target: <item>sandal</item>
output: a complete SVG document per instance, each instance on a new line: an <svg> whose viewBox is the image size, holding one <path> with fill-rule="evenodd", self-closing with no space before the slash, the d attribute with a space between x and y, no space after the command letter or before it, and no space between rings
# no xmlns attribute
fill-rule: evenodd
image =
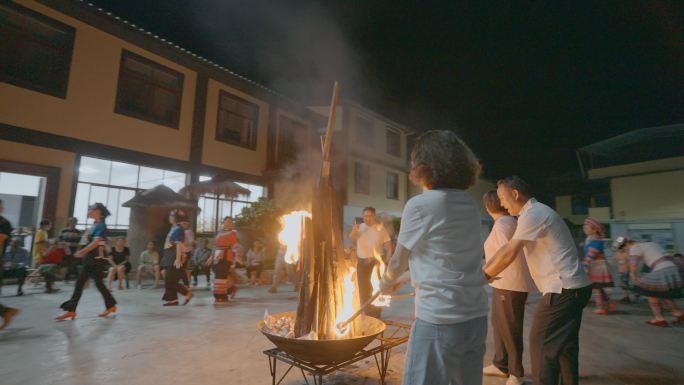
<svg viewBox="0 0 684 385"><path fill-rule="evenodd" d="M598 315L602 315L604 316L608 314L608 311L604 309L596 309L592 311L592 313Z"/></svg>
<svg viewBox="0 0 684 385"><path fill-rule="evenodd" d="M669 326L667 321L665 320L650 320L646 322L646 323L653 326L663 327L667 327Z"/></svg>
<svg viewBox="0 0 684 385"><path fill-rule="evenodd" d="M677 325L681 324L684 320L684 313L683 313L678 316L675 316L675 317L671 322L672 325Z"/></svg>
<svg viewBox="0 0 684 385"><path fill-rule="evenodd" d="M176 301L172 301L164 303L163 306L178 306L179 304L177 300Z"/></svg>

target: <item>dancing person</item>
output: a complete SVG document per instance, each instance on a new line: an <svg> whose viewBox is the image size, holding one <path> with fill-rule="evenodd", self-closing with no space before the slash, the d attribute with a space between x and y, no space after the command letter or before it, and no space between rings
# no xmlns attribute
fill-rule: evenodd
<svg viewBox="0 0 684 385"><path fill-rule="evenodd" d="M215 247L211 256L206 264L211 264L215 276L214 285L214 291L215 303L220 304L228 302L228 293L231 292L231 298L235 296L237 289L234 285L233 279L230 275L231 269L236 261L234 249L239 243L237 234L233 229L233 221L231 216L224 217L222 229L217 234L215 238Z"/></svg>
<svg viewBox="0 0 684 385"><path fill-rule="evenodd" d="M618 268L618 272L620 280L620 284L622 292L622 297L618 302L628 304L633 302L630 296L631 289L632 290L630 278L629 257L628 253L623 249L621 250L616 250L614 256L615 261L617 262Z"/></svg>
<svg viewBox="0 0 684 385"><path fill-rule="evenodd" d="M34 267L38 267L41 263L43 257L41 253L42 251L47 245L48 237L48 233L52 227L52 222L47 219L43 219L39 224L39 228L35 231L33 239L33 251L32 249Z"/></svg>
<svg viewBox="0 0 684 385"><path fill-rule="evenodd" d="M162 299L166 302L162 306L176 306L179 304L178 299L178 292L185 297L183 305L187 304L194 295L182 282L182 274L186 274L183 268L184 250L184 240L185 232L181 222L187 222L187 218L185 214L182 210L172 210L169 216L169 221L172 226L167 235L160 265L161 269L165 270L165 291Z"/></svg>
<svg viewBox="0 0 684 385"><path fill-rule="evenodd" d="M205 264L211 255L211 249L207 247L208 240L205 238L199 238L197 241L197 246L194 250L190 262L190 266L193 279L193 285L195 288L198 284L198 275L201 273L206 276L206 284L207 288L211 288L210 272L210 268Z"/></svg>
<svg viewBox="0 0 684 385"><path fill-rule="evenodd" d="M263 270L263 262L265 250L262 244L259 240L255 240L252 247L248 251L246 257L248 284L251 286L256 285ZM253 279L252 277L252 273L255 273Z"/></svg>
<svg viewBox="0 0 684 385"><path fill-rule="evenodd" d="M279 243L275 260L275 266L273 275L272 284L268 291L273 294L277 293L278 287L284 275L288 276L290 281L294 284L294 291L299 291L299 283L298 281L294 263L289 263L284 259L287 251L287 246Z"/></svg>
<svg viewBox="0 0 684 385"><path fill-rule="evenodd" d="M512 215L518 217L516 230L511 240L496 252L494 256L486 263L484 270L489 281L493 280L516 259L523 249L532 278L538 289L543 293L543 297L536 306L530 333L530 350L533 381L534 385L557 385L560 380L563 385L577 385L579 376L579 332L583 310L591 295L591 282L583 268L574 240L562 217L551 208L537 201L532 195L529 185L519 177L513 176L497 181L497 193L502 205Z"/></svg>
<svg viewBox="0 0 684 385"><path fill-rule="evenodd" d="M371 277L374 267L379 264L378 258L382 259L382 263L386 263L392 255L392 244L390 236L384 226L376 220L376 210L372 207L365 207L362 212L363 214L363 223L359 224L355 222L348 236L349 239L356 242L357 268L356 272L359 291L359 297L360 303L365 303L373 294L373 289L371 283ZM382 310L378 307L370 305L365 312L367 315L379 318Z"/></svg>
<svg viewBox="0 0 684 385"><path fill-rule="evenodd" d="M23 287L27 274L27 270L31 263L31 257L28 251L23 247L23 240L18 237L11 240L9 248L5 252L3 257L0 260L0 289L2 286L2 280L5 278L15 278L17 281L17 296L21 296L24 294ZM0 247L2 247L2 242L0 242Z"/></svg>
<svg viewBox="0 0 684 385"><path fill-rule="evenodd" d="M583 246L584 254L584 262L585 268L592 283L592 288L593 296L596 307L591 313L601 315L607 315L609 310L615 310L616 305L610 302L609 297L605 291L605 288L614 286L612 274L610 272L604 252L604 244L602 239L605 237L605 228L601 223L590 217L585 219L583 226L583 231L587 237Z"/></svg>
<svg viewBox="0 0 684 385"><path fill-rule="evenodd" d="M485 290L486 281L482 271L482 240L480 232L481 219L479 210L466 190L477 182L480 170L479 161L465 143L452 131L429 131L418 137L411 154L410 179L422 188L422 193L411 198L404 207L396 249L390 260L381 284L382 292L390 294L397 289L399 279L409 266L411 281L415 289L415 321L411 330L404 370L403 383L414 385L481 385L487 326L488 300Z"/></svg>
<svg viewBox="0 0 684 385"><path fill-rule="evenodd" d="M508 377L506 385L523 385L524 370L522 361L523 355L523 329L525 305L529 293L536 290L528 269L524 254L520 251L514 261L499 275L500 279L494 281L489 284L493 289L492 298L491 319L495 352L492 363L483 369L483 375ZM483 204L487 212L493 218L494 223L490 233L484 244L485 260L490 260L500 248L504 246L512 237L516 230L517 222L502 206L495 190L490 190L483 195Z"/></svg>
<svg viewBox="0 0 684 385"><path fill-rule="evenodd" d="M88 206L88 218L94 219L94 224L87 230L85 236L89 243L76 252L75 257L83 259L82 263L83 267L77 278L73 294L71 299L61 304L61 308L66 312L55 319L61 321L71 318L73 320L76 316L76 310L83 291L84 286L89 278L93 280L96 287L102 296L104 300L106 310L97 316L104 317L117 311L116 301L103 282L103 278L104 272L102 266L102 262L108 258L106 248L107 227L105 221L106 217L111 214L104 204L98 202Z"/></svg>
<svg viewBox="0 0 684 385"><path fill-rule="evenodd" d="M191 272L189 266L192 255L195 242L195 236L188 217L188 219L181 224L184 230L184 245L183 264L181 277L185 286L188 287L190 286L189 279Z"/></svg>
<svg viewBox="0 0 684 385"><path fill-rule="evenodd" d="M59 240L65 243L70 248L70 253L65 257L64 266L67 270L64 278L64 282L68 282L71 276L78 277L78 259L74 257L74 255L78 249L79 243L82 236L82 232L76 228L77 222L77 218L73 217L69 217L66 223L66 227L62 229L59 236Z"/></svg>
<svg viewBox="0 0 684 385"><path fill-rule="evenodd" d="M634 285L634 292L646 296L654 317L647 324L660 327L665 327L669 325L663 314L661 300L674 316L671 322L674 325L680 324L684 319L684 312L679 309L675 300L683 297L684 279L678 266L673 258L667 255L661 246L653 242L639 242L620 235L613 243L613 248L617 250L625 250L630 255L630 267L631 279ZM651 270L639 277L638 273L639 259Z"/></svg>
<svg viewBox="0 0 684 385"><path fill-rule="evenodd" d="M156 249L156 245L154 241L150 241L147 243L146 250L140 253L139 265L137 269L137 288L142 290L142 278L145 273L151 273L155 279L153 288L159 288L160 274L160 256Z"/></svg>
<svg viewBox="0 0 684 385"><path fill-rule="evenodd" d="M123 290L123 281L126 280L126 288L128 288L128 273L130 270L130 264L129 260L130 254L130 249L126 245L126 237L119 237L116 241L114 248L111 249L111 256L113 265L109 268L108 275L108 284L109 290L112 290L112 284L115 277L118 281L118 290Z"/></svg>

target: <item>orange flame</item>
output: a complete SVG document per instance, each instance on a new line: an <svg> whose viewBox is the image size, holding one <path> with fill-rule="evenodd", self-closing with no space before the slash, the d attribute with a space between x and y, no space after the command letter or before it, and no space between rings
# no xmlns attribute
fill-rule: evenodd
<svg viewBox="0 0 684 385"><path fill-rule="evenodd" d="M371 276L371 282L373 293L375 293L380 290L380 284L382 276L385 272L386 266L381 257L374 249L374 258L379 262L374 267ZM382 307L389 307L391 300L391 296L385 295L380 295L376 300L372 302L372 305Z"/></svg>
<svg viewBox="0 0 684 385"><path fill-rule="evenodd" d="M342 289L343 287L342 302L337 313L337 318L335 321L335 325L336 325L350 318L354 314L355 310L353 305L356 286L353 279L356 269L352 267L350 267L347 274L343 278ZM350 325L347 325L344 329L340 330L336 327L334 329L337 337L344 337L350 332Z"/></svg>
<svg viewBox="0 0 684 385"><path fill-rule="evenodd" d="M279 219L284 229L279 233L278 238L279 242L287 248L286 253L284 258L286 263L291 264L297 263L300 255L300 244L302 229L302 218L311 218L311 213L307 211L294 211L288 214L284 215Z"/></svg>

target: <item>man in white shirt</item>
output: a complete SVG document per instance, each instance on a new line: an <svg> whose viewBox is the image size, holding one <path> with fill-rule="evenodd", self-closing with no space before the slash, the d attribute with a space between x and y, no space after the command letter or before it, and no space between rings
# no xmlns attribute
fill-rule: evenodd
<svg viewBox="0 0 684 385"><path fill-rule="evenodd" d="M357 267L357 280L359 288L359 297L361 303L365 303L372 295L371 276L373 269L378 263L377 258L382 258L385 264L391 258L393 250L390 236L382 224L376 221L376 210L372 207L367 207L363 209L363 224L354 224L348 238L357 243L356 252L358 260ZM369 306L365 313L370 316L379 317L381 312L379 308L374 306Z"/></svg>
<svg viewBox="0 0 684 385"><path fill-rule="evenodd" d="M533 385L557 385L560 377L563 385L578 385L579 328L581 324L582 312L591 295L591 282L584 271L573 239L562 218L552 209L533 198L528 184L516 175L497 182L497 193L503 207L507 209L511 215L519 216L517 228L511 240L497 252L486 264L484 270L488 279L492 280L510 264L514 261L518 252L523 249L532 278L543 295L536 308L530 333L530 346L533 381Z"/></svg>

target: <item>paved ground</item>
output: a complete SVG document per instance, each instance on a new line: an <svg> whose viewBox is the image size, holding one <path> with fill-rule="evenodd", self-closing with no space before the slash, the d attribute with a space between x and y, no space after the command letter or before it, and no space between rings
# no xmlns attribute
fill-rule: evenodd
<svg viewBox="0 0 684 385"><path fill-rule="evenodd" d="M297 306L294 292L286 291L273 295L267 293L265 286L241 289L236 301L225 307L213 307L208 290L197 290L195 299L186 307L166 308L161 306L161 290L154 289L114 291L119 304L119 314L103 320L95 315L104 309L101 298L93 287L86 290L75 321L56 322L51 319L59 313L58 305L69 297L74 286L62 284L60 293L48 295L30 287L24 297L11 297L15 290L12 286L4 287L1 303L21 309L21 313L6 330L0 331L0 383L4 385L61 384L222 384L271 384L267 361L262 351L273 346L255 327L256 321L262 317L265 309L274 312L292 310ZM581 383L589 385L667 385L684 384L684 327L657 328L644 325L650 314L646 304L620 306L620 314L604 317L594 316L586 308L581 335ZM374 361L369 359L325 378L325 384L379 384ZM384 318L411 322L414 302L410 299L397 302L383 314ZM405 350L403 346L396 349L391 361L388 384L400 385ZM291 385L304 383L299 373L292 371L282 384ZM504 385L504 379L486 377L484 385ZM485 357L485 365L491 360L492 353L490 348ZM533 299L528 306L528 315L534 309ZM529 357L524 366L529 369Z"/></svg>

